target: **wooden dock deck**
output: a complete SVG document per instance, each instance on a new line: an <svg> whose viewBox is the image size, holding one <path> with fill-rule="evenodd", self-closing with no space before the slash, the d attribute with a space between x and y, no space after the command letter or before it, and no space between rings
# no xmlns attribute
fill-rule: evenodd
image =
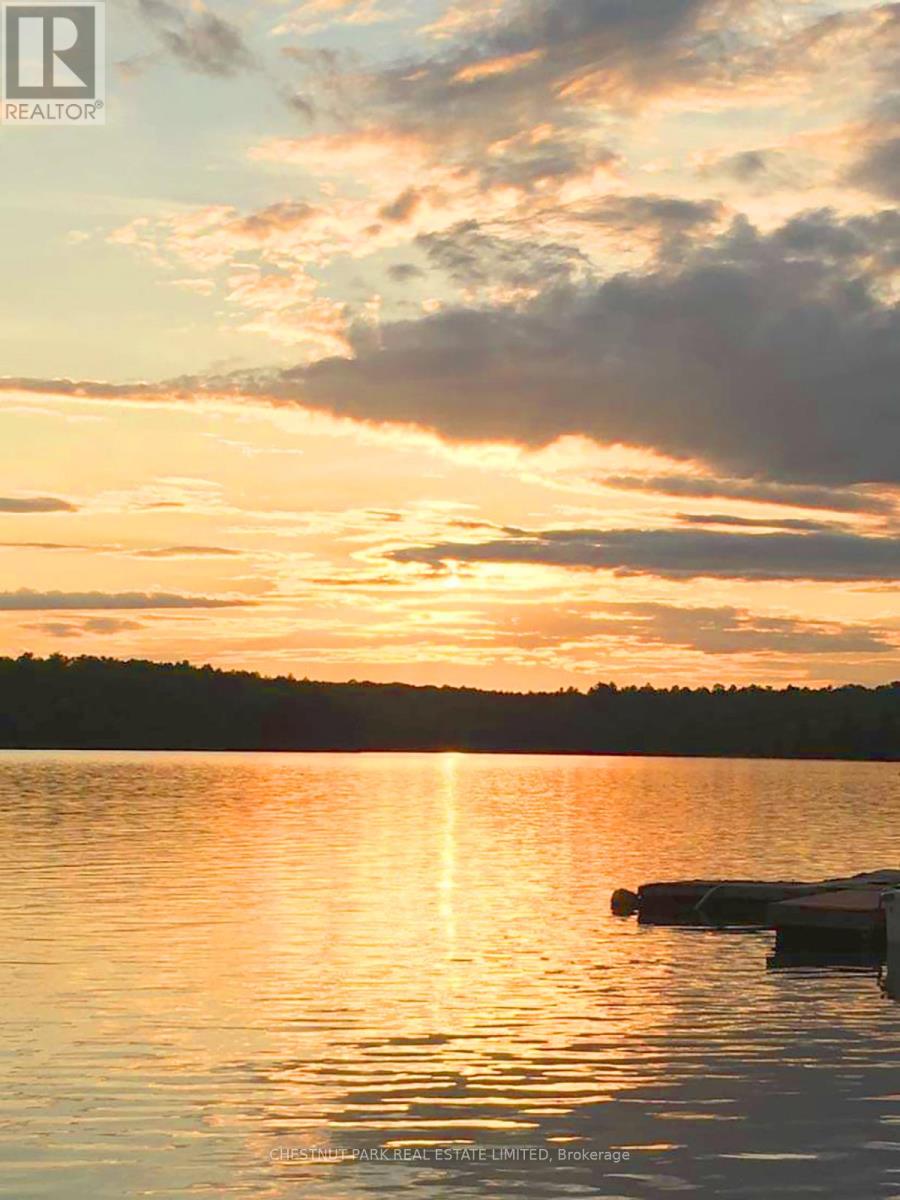
<svg viewBox="0 0 900 1200"><path fill-rule="evenodd" d="M833 948L839 945L853 946L862 943L881 947L885 940L885 916L881 889L870 888L833 891L774 903L770 908L769 921L776 932L776 950L785 950L796 946L827 945Z"/></svg>
<svg viewBox="0 0 900 1200"><path fill-rule="evenodd" d="M767 928L776 929L780 946L829 944L834 947L868 944L881 947L885 939L885 915L881 897L900 887L900 870L881 870L848 877L805 882L707 879L643 884L635 894L622 889L613 895L613 910L623 916L636 911L640 924Z"/></svg>
<svg viewBox="0 0 900 1200"><path fill-rule="evenodd" d="M751 925L766 924L769 908L773 903L814 894L822 889L821 883L767 882L744 880L697 880L671 883L654 883L641 886L637 894L638 921L645 924L724 924Z"/></svg>

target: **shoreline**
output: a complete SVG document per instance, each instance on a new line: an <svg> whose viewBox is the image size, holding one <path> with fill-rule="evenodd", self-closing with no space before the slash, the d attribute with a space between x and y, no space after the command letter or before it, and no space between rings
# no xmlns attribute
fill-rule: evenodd
<svg viewBox="0 0 900 1200"><path fill-rule="evenodd" d="M308 747L300 748L193 746L51 745L20 745L16 746L0 746L0 755L9 753L76 754L170 754L275 755L429 756L453 755L479 757L515 757L609 759L635 759L693 761L772 762L873 764L884 765L900 764L900 756L887 756L731 754L660 752L520 749L473 749L449 746L436 748L370 747Z"/></svg>

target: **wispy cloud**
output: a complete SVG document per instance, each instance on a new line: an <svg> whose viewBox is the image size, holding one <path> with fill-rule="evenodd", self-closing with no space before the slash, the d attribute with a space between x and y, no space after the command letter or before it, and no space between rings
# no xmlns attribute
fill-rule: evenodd
<svg viewBox="0 0 900 1200"><path fill-rule="evenodd" d="M704 499L725 499L805 509L823 509L835 512L885 514L893 512L896 504L892 498L861 489L783 484L757 478L739 479L670 474L661 476L649 473L644 475L610 475L602 479L603 485L611 488L677 497Z"/></svg>
<svg viewBox="0 0 900 1200"><path fill-rule="evenodd" d="M193 559L231 557L241 557L243 552L239 550L213 546L199 546L185 545L131 550L126 552L136 557L155 559Z"/></svg>
<svg viewBox="0 0 900 1200"><path fill-rule="evenodd" d="M26 628L53 638L76 638L91 635L111 636L140 630L144 627L140 622L113 618L89 618L79 622L63 621L54 621L38 622L28 625Z"/></svg>
<svg viewBox="0 0 900 1200"><path fill-rule="evenodd" d="M450 562L524 564L613 571L621 575L649 575L676 580L702 577L751 580L818 580L841 581L900 579L900 538L869 537L846 533L737 533L675 528L646 530L547 530L534 533L514 532L506 538L477 543L447 542L392 551L389 556L396 562L438 565Z"/></svg>
<svg viewBox="0 0 900 1200"><path fill-rule="evenodd" d="M171 594L162 592L152 593L127 592L123 593L50 591L42 592L26 589L15 591L0 592L0 611L56 611L201 609L215 609L247 606L253 602L240 598Z"/></svg>
<svg viewBox="0 0 900 1200"><path fill-rule="evenodd" d="M77 511L77 506L69 501L57 497L41 496L28 496L24 497L0 497L0 513L19 514L73 512Z"/></svg>
<svg viewBox="0 0 900 1200"><path fill-rule="evenodd" d="M207 76L225 78L233 76L252 67L254 59L243 35L236 25L204 7L188 7L165 0L137 0L137 8L155 34L165 51L188 70Z"/></svg>
<svg viewBox="0 0 900 1200"><path fill-rule="evenodd" d="M290 33L308 35L329 27L335 22L352 26L366 26L394 19L395 13L381 4L380 0L303 0L281 18L274 30L275 34Z"/></svg>
<svg viewBox="0 0 900 1200"><path fill-rule="evenodd" d="M886 630L863 625L815 620L790 615L761 613L731 605L695 606L656 602L586 602L558 610L553 616L521 607L502 607L497 614L493 637L504 643L534 649L544 646L602 649L625 645L633 651L646 647L660 646L689 650L713 657L749 655L778 656L859 655L883 656L898 650L898 638ZM483 637L483 626L477 625L475 633Z"/></svg>

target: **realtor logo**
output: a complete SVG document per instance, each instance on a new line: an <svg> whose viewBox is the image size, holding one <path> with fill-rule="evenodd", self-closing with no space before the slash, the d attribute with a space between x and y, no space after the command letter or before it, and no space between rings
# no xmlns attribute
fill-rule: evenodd
<svg viewBox="0 0 900 1200"><path fill-rule="evenodd" d="M105 118L105 5L100 2L35 4L20 0L2 3L3 75L1 116L4 124L39 124L62 125L104 124Z"/></svg>

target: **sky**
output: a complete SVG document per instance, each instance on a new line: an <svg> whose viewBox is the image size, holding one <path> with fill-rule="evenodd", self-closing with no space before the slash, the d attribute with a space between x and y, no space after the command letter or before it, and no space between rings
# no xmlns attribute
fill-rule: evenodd
<svg viewBox="0 0 900 1200"><path fill-rule="evenodd" d="M4 169L0 217L0 654L96 654L198 663L329 680L360 679L528 690L618 684L880 684L900 676L900 2L840 0L230 0L108 0L108 118L105 127L0 127Z"/></svg>

